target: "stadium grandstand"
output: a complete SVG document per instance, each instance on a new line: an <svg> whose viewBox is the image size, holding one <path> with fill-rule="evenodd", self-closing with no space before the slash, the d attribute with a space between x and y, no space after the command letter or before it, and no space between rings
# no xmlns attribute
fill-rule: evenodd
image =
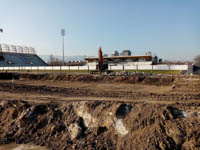
<svg viewBox="0 0 200 150"><path fill-rule="evenodd" d="M36 53L34 48L30 47L15 46L13 45L0 44L0 67L19 66L47 66L47 65Z"/></svg>

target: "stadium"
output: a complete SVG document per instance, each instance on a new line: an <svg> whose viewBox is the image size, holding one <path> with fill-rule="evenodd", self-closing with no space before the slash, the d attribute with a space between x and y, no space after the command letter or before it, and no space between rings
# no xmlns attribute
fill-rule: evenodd
<svg viewBox="0 0 200 150"><path fill-rule="evenodd" d="M34 48L30 47L16 46L12 45L0 44L0 67L11 67L28 66L47 66L47 65L36 53Z"/></svg>

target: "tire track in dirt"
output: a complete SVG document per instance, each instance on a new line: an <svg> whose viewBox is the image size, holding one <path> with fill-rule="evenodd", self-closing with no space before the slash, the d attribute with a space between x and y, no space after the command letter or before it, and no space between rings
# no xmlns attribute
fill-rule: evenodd
<svg viewBox="0 0 200 150"><path fill-rule="evenodd" d="M44 95L55 95L67 97L89 97L106 98L104 99L110 98L127 99L131 99L135 100L145 98L145 99L163 101L175 101L194 100L200 100L200 94L188 93L160 93L162 94L157 93L147 92L143 93L143 92L123 91L118 92L116 91L107 91L95 92L88 89L78 88L72 88L54 87L42 85L32 85L16 84L4 83L0 83L0 91L22 93L20 92L29 93L40 93Z"/></svg>

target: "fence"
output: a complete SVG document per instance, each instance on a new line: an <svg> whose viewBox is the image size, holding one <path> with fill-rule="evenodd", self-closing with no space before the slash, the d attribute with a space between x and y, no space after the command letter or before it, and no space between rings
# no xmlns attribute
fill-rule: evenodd
<svg viewBox="0 0 200 150"><path fill-rule="evenodd" d="M0 67L0 71L92 71L96 70L96 66L32 66L34 67L28 66L30 67ZM118 66L108 66L108 70L115 71L121 71L138 70L176 70L192 72L193 68L193 66L191 65L138 65L132 66L120 65Z"/></svg>
<svg viewBox="0 0 200 150"><path fill-rule="evenodd" d="M109 65L108 70L119 70L123 71L134 70L173 70L188 71L192 71L193 69L192 65L138 65L132 66L121 65L117 66L110 66Z"/></svg>
<svg viewBox="0 0 200 150"><path fill-rule="evenodd" d="M81 70L86 71L91 71L96 70L96 66L32 66L34 67L29 66L27 67L0 67L0 71L83 71Z"/></svg>

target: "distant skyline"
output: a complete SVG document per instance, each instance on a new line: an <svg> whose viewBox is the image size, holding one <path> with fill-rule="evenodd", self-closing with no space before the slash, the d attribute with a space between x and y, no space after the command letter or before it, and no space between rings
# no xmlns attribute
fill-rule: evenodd
<svg viewBox="0 0 200 150"><path fill-rule="evenodd" d="M164 59L173 60L192 60L196 55L200 54L200 0L112 0L40 0L0 0L1 7L0 12L0 28L4 29L4 33L0 33L0 43L35 47L38 55L62 55L62 39L60 33L62 28L65 28L66 32L65 43L65 56L80 55L96 56L98 51L98 47L102 46L103 53L110 54L115 50L121 51L125 49L130 49L133 55L143 54L150 51L155 55Z"/></svg>

